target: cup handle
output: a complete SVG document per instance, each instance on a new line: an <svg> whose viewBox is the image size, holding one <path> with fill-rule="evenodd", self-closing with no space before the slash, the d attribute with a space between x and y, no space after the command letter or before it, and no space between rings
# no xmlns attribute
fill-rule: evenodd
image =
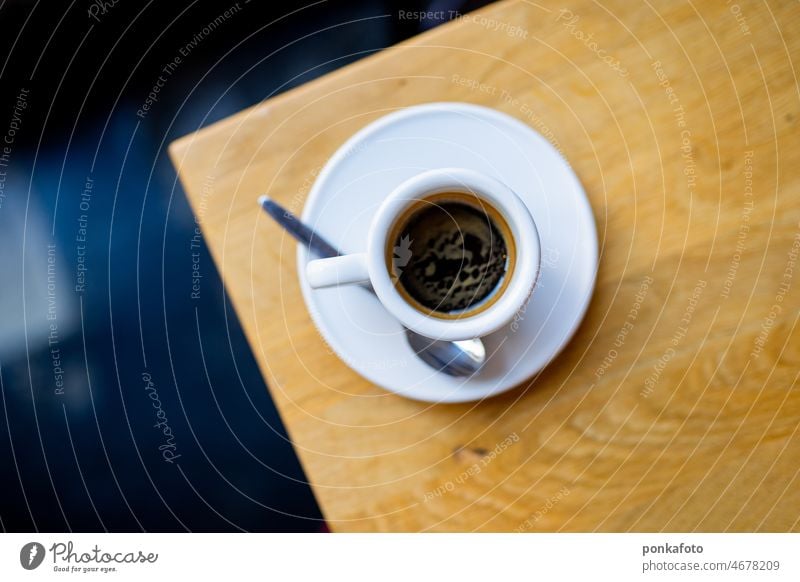
<svg viewBox="0 0 800 582"><path fill-rule="evenodd" d="M315 289L343 285L362 283L370 281L366 253L353 254L310 261L306 267L307 280L310 286Z"/></svg>

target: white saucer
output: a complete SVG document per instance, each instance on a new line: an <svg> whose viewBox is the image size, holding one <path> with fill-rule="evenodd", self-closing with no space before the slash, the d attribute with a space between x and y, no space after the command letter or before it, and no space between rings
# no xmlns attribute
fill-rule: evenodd
<svg viewBox="0 0 800 582"><path fill-rule="evenodd" d="M376 298L358 286L311 290L305 278L305 267L310 258L305 246L298 246L298 270L303 296L313 319L323 337L344 362L368 380L402 396L429 402L460 402L478 400L505 392L532 377L561 351L578 328L592 296L598 261L597 232L591 208L580 182L557 150L530 127L507 115L488 108L461 103L436 103L412 107L387 115L359 131L336 152L319 175L309 195L301 219L346 252L365 251L368 226L383 198L405 179L425 170L443 167L466 167L492 175L512 188L528 206L536 222L542 242L542 269L540 284L521 319L484 339L489 357L480 372L471 378L452 378L433 369L419 359L409 347L400 324L386 312Z"/></svg>

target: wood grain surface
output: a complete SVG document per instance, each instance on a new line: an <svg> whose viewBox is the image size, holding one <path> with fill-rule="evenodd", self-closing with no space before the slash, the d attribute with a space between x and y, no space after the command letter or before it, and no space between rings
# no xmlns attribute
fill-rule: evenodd
<svg viewBox="0 0 800 582"><path fill-rule="evenodd" d="M173 143L170 153L253 350L327 520L334 531L784 531L800 529L800 328L800 124L800 5L794 1L683 2L569 0L564 3L511 1L495 4L251 108ZM599 229L601 260L596 292L584 323L565 352L536 379L501 397L471 405L427 405L387 394L352 372L325 346L306 311L296 277L295 244L257 211L256 198L265 191L298 213L319 168L352 133L389 111L430 101L464 101L490 106L523 120L553 142L571 163L588 193Z"/></svg>

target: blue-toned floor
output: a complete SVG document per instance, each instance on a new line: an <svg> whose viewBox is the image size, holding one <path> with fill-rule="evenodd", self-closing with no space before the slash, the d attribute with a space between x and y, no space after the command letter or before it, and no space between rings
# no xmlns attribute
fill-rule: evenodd
<svg viewBox="0 0 800 582"><path fill-rule="evenodd" d="M9 34L1 39L2 55L10 55L1 72L4 103L0 134L14 133L8 152L0 160L0 470L0 529L7 531L324 531L325 525L204 244L164 148L176 138L385 47L431 25L397 18L399 8L418 9L423 2L290 2L278 7L255 2L111 3L105 11L54 2L27 18L35 3L19 2L0 7ZM163 68L181 54L181 63L166 75ZM216 20L227 9L232 15Z"/></svg>

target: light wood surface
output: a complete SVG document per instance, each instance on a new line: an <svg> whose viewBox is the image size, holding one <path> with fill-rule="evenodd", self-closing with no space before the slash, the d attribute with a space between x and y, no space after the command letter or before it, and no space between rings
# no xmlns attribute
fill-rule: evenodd
<svg viewBox="0 0 800 582"><path fill-rule="evenodd" d="M640 2L501 2L265 102L173 143L170 152L216 263L325 516L334 531L663 531L783 531L800 529L800 387L800 256L800 88L800 5L796 2ZM265 191L298 213L318 169L352 133L389 111L430 101L465 101L491 106L523 120L557 144L586 187L598 225L602 253L596 293L584 323L564 353L535 380L506 395L474 405L426 405L384 393L352 372L325 346L306 311L296 278L295 244L257 211L256 198ZM463 78L486 84L471 89Z"/></svg>

